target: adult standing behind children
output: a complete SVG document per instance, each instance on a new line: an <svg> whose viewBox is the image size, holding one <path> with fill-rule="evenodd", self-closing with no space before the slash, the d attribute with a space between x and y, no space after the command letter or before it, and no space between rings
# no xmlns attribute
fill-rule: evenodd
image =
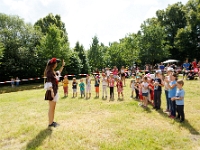
<svg viewBox="0 0 200 150"><path fill-rule="evenodd" d="M161 70L157 70L156 73L156 75L154 81L154 109L159 110L161 106L161 95L163 83L162 78L162 74L161 76L162 72Z"/></svg>
<svg viewBox="0 0 200 150"><path fill-rule="evenodd" d="M56 103L57 102L59 97L58 94L58 82L56 74L56 72L54 71L57 66L57 63L61 61L55 58L53 58L49 61L48 62L46 68L44 72L44 77L46 77L46 82L48 83L46 87L47 90L45 96L45 100L48 100L49 102L49 110L48 114L49 120L49 127L55 127L59 125L55 122L54 123L54 118ZM65 63L63 59L61 68L59 70L60 74L63 70Z"/></svg>

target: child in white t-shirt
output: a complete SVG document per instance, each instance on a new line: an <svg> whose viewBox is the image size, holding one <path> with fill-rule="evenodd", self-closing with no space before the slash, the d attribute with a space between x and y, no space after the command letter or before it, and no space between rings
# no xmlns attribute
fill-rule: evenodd
<svg viewBox="0 0 200 150"><path fill-rule="evenodd" d="M143 105L146 109L148 102L148 98L147 100L149 92L148 85L149 87L149 85L147 81L148 80L146 76L143 78L143 82L141 83L142 89L143 103Z"/></svg>
<svg viewBox="0 0 200 150"><path fill-rule="evenodd" d="M104 94L106 99L107 99L107 86L108 84L106 75L103 73L102 76L102 99L104 99Z"/></svg>

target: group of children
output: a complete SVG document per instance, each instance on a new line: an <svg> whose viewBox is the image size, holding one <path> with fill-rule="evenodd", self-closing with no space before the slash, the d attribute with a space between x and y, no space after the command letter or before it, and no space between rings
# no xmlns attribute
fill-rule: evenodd
<svg viewBox="0 0 200 150"><path fill-rule="evenodd" d="M139 99L142 101L138 104L146 109L149 102L153 105L153 109L159 110L161 107L161 99L162 89L163 85L165 87L166 103L167 108L166 108L165 112L169 114L169 117L173 119L177 119L181 122L185 121L184 108L184 96L185 92L182 88L184 84L183 80L178 80L177 75L178 74L174 73L172 68L168 68L166 77L162 75L162 71L158 70L156 71L155 76L154 78L151 78L148 74L142 77L143 78L137 77L136 78L136 82L132 81L131 82L132 93L133 92L135 88L136 97L134 98ZM132 95L131 97L133 97L133 93Z"/></svg>
<svg viewBox="0 0 200 150"><path fill-rule="evenodd" d="M152 104L153 108L157 110L161 109L161 101L162 87L165 87L165 90L167 106L166 113L170 113L170 118L175 118L180 119L181 122L184 121L184 91L182 88L185 83L181 80L177 80L177 76L170 67L165 77L162 75L162 71L157 70L154 77L152 74L148 74L140 76L137 74L133 75L130 83L131 93L131 97L141 101L139 105L145 108L147 108L148 103ZM107 99L107 89L109 86L110 92L110 100L114 100L114 89L116 86L118 95L118 100L124 100L123 87L123 83L120 76L114 77L112 73L108 76L103 72L101 80L99 75L94 76L94 84L95 88L96 98L99 98L99 88L101 82L102 88L102 99ZM87 75L85 82L81 78L79 84L76 79L77 78L73 78L72 85L73 93L73 97L77 97L77 89L79 86L80 90L81 98L85 97L87 99L91 98L91 76ZM64 96L68 96L68 86L69 82L66 75L62 81L64 92ZM176 110L178 114L176 118L176 116Z"/></svg>
<svg viewBox="0 0 200 150"><path fill-rule="evenodd" d="M99 91L100 83L101 81L102 87L102 99L107 99L108 94L107 91L107 87L111 88L110 89L110 100L114 100L114 87L116 86L118 94L118 100L120 100L122 98L123 101L123 84L121 79L119 76L116 78L113 77L113 74L108 75L110 76L105 76L107 75L103 73L102 75L102 79L100 80L100 76L98 75L95 76L94 84L95 88L96 98L99 98ZM77 78L73 78L72 82L73 98L76 97L77 97L77 89L79 86L80 90L81 98L85 97L86 99L90 99L91 97L91 79L89 75L88 74L85 81L85 83L81 77L80 82L79 84L76 79ZM62 82L63 84L64 95L65 97L68 96L68 86L69 82L67 76L64 76L64 78Z"/></svg>

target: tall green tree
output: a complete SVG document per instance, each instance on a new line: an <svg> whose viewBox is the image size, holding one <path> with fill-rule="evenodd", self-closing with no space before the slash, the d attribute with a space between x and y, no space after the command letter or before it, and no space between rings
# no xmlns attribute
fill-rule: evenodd
<svg viewBox="0 0 200 150"><path fill-rule="evenodd" d="M86 74L90 72L90 68L88 60L83 46L84 45L80 45L79 42L76 42L75 49L74 47L74 52L76 52L77 53L82 65L81 73L83 74L87 73Z"/></svg>
<svg viewBox="0 0 200 150"><path fill-rule="evenodd" d="M187 24L186 15L186 13L184 9L184 5L180 2L173 4L168 6L165 10L158 10L156 13L159 25L160 24L163 28L164 26L165 36L165 45L168 45L168 47L170 51L171 57L178 59L179 57L178 50L175 46L175 38L177 33L180 28L184 28Z"/></svg>
<svg viewBox="0 0 200 150"><path fill-rule="evenodd" d="M100 69L104 67L102 63L103 58L101 50L99 45L99 41L97 36L94 36L92 39L92 43L89 50L88 51L87 58L88 56L89 63L91 67L92 71L93 70L96 68Z"/></svg>
<svg viewBox="0 0 200 150"><path fill-rule="evenodd" d="M187 25L187 29L183 29L186 31L190 31L189 33L188 40L190 47L186 50L190 52L188 56L189 59L192 60L195 58L199 59L200 57L200 1L198 0L189 0L185 7L186 11ZM180 37L179 39L181 40Z"/></svg>
<svg viewBox="0 0 200 150"><path fill-rule="evenodd" d="M72 75L70 74L74 75L77 75L81 73L81 70L83 66L82 67L81 60L79 58L77 53L76 52L72 52L69 57L69 62L66 66L63 71L66 73L64 74L68 74Z"/></svg>
<svg viewBox="0 0 200 150"><path fill-rule="evenodd" d="M53 57L60 58L62 60L63 58L66 62L66 64L69 63L69 59L70 51L68 45L65 41L64 37L60 36L60 35L62 31L57 28L57 26L53 25L52 24L49 28L48 33L44 36L42 38L40 42L40 45L37 46L38 53L38 57L43 60L42 66L43 65L47 62L47 60Z"/></svg>
<svg viewBox="0 0 200 150"><path fill-rule="evenodd" d="M152 65L156 62L162 61L167 55L168 57L168 52L164 45L164 39L165 35L164 30L157 22L157 19L155 18L150 18L152 19L147 19L141 26L141 30L142 34L139 45L140 50L139 55L141 60L143 64L147 63Z"/></svg>
<svg viewBox="0 0 200 150"><path fill-rule="evenodd" d="M38 20L34 25L34 27L41 30L44 35L46 35L48 33L49 27L53 25L57 27L58 29L62 31L61 33L60 31L60 36L64 38L66 43L68 42L68 36L66 31L65 24L66 23L62 22L60 15L55 15L55 16L51 13L49 14L45 17Z"/></svg>
<svg viewBox="0 0 200 150"><path fill-rule="evenodd" d="M0 14L0 43L2 43L3 47L3 52L0 64L1 73L0 74L1 78L6 79L10 78L11 76L16 77L16 76L23 77L29 77L38 75L40 73L37 68L36 46L39 42L41 35L38 31L35 31L32 25L24 23L23 19L17 16L11 16L4 14Z"/></svg>

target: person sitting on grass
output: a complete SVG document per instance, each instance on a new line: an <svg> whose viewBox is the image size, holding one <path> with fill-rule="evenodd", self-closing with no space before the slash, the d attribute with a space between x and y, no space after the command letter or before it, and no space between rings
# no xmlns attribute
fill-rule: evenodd
<svg viewBox="0 0 200 150"><path fill-rule="evenodd" d="M171 100L176 102L177 114L176 120L177 119L179 119L180 122L183 122L185 120L184 107L184 98L185 92L183 88L184 83L183 80L178 80L177 83L177 87L178 89L176 93L176 96L171 98Z"/></svg>

